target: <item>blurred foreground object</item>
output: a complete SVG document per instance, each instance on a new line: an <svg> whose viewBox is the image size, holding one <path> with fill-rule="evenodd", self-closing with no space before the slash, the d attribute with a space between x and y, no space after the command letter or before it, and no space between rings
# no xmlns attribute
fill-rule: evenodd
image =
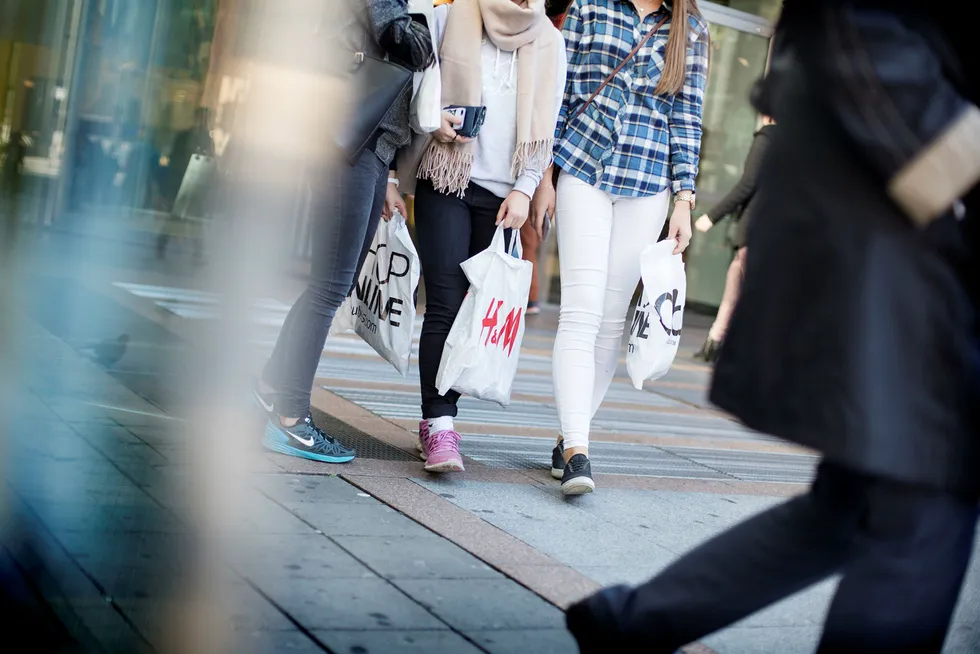
<svg viewBox="0 0 980 654"><path fill-rule="evenodd" d="M694 550L642 587L608 589L569 610L568 623L585 653L605 651L670 652L832 575L844 573L826 621L818 652L940 652L973 547L980 482L980 437L977 430L978 364L976 237L980 167L979 61L966 24L953 12L925 12L913 2L790 0L784 4L770 76L758 91L757 108L780 123L762 173L743 290L718 362L711 399L751 427L820 451L825 457L810 492L753 518Z"/></svg>

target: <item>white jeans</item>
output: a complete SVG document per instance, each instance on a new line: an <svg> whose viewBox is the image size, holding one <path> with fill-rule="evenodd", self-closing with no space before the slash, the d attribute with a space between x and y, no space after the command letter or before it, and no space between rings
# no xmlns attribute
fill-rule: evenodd
<svg viewBox="0 0 980 654"><path fill-rule="evenodd" d="M565 448L588 446L592 418L600 405L616 372L629 305L640 280L640 254L644 247L657 241L663 229L669 207L669 190L652 197L636 198L613 196L565 173L559 177L556 212L561 280L561 307L553 360L554 387Z"/></svg>

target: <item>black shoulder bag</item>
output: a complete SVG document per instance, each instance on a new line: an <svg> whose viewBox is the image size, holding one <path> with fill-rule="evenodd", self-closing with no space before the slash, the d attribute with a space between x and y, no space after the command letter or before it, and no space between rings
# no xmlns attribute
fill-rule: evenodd
<svg viewBox="0 0 980 654"><path fill-rule="evenodd" d="M353 165L363 150L369 143L386 115L400 95L412 83L413 73L406 68L386 60L370 56L365 52L366 46L351 54L348 92L352 95L351 115L347 117L346 123L338 127L334 137L335 143ZM374 33L367 7L362 10L358 7L354 11L364 26L368 38L373 38Z"/></svg>

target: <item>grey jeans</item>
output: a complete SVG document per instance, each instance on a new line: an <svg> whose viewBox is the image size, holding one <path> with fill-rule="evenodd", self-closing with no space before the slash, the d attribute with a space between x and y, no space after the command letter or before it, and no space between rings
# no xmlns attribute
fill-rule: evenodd
<svg viewBox="0 0 980 654"><path fill-rule="evenodd" d="M304 418L309 414L312 385L329 330L336 311L351 290L372 241L379 222L385 196L388 168L373 151L365 150L353 166L342 164L314 186L311 273L308 287L292 307L281 330L273 353L262 375L264 381L279 392L275 410L283 417Z"/></svg>

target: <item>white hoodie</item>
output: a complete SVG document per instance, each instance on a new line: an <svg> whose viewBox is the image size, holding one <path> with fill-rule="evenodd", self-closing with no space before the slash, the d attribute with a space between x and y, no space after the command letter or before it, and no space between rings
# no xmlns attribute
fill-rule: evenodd
<svg viewBox="0 0 980 654"><path fill-rule="evenodd" d="M532 197L545 171L540 168L528 168L516 180L511 174L512 162L517 143L517 52L502 51L484 34L481 52L482 58L482 103L487 108L485 122L477 136L474 160L471 172L471 182L502 198L506 197L513 189ZM561 41L558 49L555 109L557 118L564 96L567 64L564 41L559 37ZM442 5L435 9L435 34L441 46L451 5Z"/></svg>

